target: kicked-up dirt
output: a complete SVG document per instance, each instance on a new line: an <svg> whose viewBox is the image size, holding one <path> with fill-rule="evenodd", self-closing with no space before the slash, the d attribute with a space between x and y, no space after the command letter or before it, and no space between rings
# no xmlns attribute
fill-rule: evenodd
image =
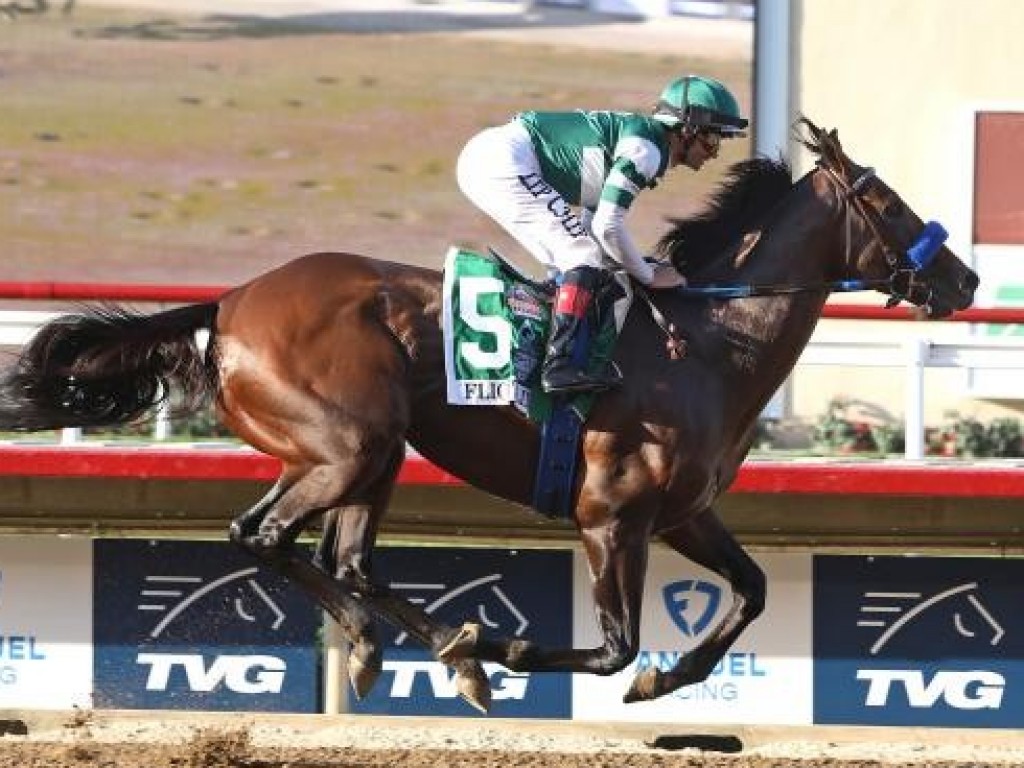
<svg viewBox="0 0 1024 768"><path fill-rule="evenodd" d="M718 728L707 732L689 727L485 719L458 720L431 718L160 712L136 713L79 713L42 722L31 718L7 720L5 735L0 738L0 768L79 768L92 765L119 768L450 768L703 768L857 768L899 766L930 768L1018 766L1024 762L1024 743L1019 734L915 729L800 729L742 728L733 733Z"/></svg>

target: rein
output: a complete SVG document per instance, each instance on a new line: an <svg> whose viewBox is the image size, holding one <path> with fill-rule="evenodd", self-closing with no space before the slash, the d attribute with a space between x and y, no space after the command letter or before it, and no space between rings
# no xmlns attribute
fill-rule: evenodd
<svg viewBox="0 0 1024 768"><path fill-rule="evenodd" d="M873 289L889 284L890 278L869 280L848 280L811 284L720 284L688 285L673 289L677 294L689 298L703 298L732 299L762 296L793 294L804 292L847 292ZM665 317L656 305L648 289L634 281L633 285L634 293L643 299L649 310L652 319L665 336L666 350L671 360L679 360L686 356L688 345L686 339L681 336L676 325Z"/></svg>
<svg viewBox="0 0 1024 768"><path fill-rule="evenodd" d="M885 278L861 278L812 283L709 283L684 286L674 289L678 295L689 298L733 299L815 292L849 292L881 289L889 293L885 308L893 308L903 300L914 302L911 297L917 287L923 287L927 292L920 304L927 309L932 295L930 286L920 279L920 272L928 267L948 236L946 231L938 222L929 221L904 253L906 261L902 261L898 251L884 234L876 215L862 197L864 189L875 177L875 169L868 167L851 182L829 165L819 161L818 167L829 175L842 193L844 199L858 214L883 252L891 273ZM671 359L677 360L686 355L687 343L680 335L677 327L658 310L649 292L636 283L636 292L649 307L652 319L666 336L666 349ZM845 218L847 261L852 241L851 217L848 213Z"/></svg>
<svg viewBox="0 0 1024 768"><path fill-rule="evenodd" d="M826 164L819 162L818 167L827 173L842 191L845 200L853 206L883 251L892 273L886 278L852 279L813 283L709 283L683 286L674 290L684 297L705 297L728 299L791 294L810 292L848 292L883 289L890 294L885 307L892 308L904 300L909 301L915 287L923 284L918 280L919 272L927 267L949 235L939 223L932 221L927 223L905 254L911 266L901 266L899 254L882 232L878 221L870 212L861 195L868 183L875 178L875 170L869 166L853 182L848 182L842 175ZM848 251L851 243L850 217L846 216L846 242ZM931 296L930 287L923 285L929 291L922 305L926 306Z"/></svg>
<svg viewBox="0 0 1024 768"><path fill-rule="evenodd" d="M834 281L821 283L808 283L800 284L778 283L745 284L711 283L684 286L675 289L679 295L687 297L707 297L723 299L745 298L749 297L793 294L805 292L849 292L876 289L890 284L890 278L879 278L870 280L859 279Z"/></svg>

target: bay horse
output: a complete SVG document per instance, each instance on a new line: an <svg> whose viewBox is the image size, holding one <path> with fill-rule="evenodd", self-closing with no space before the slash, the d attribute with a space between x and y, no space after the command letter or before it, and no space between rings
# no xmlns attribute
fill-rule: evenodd
<svg viewBox="0 0 1024 768"><path fill-rule="evenodd" d="M860 280L897 300L907 300L938 319L971 305L979 277L941 243L927 265L915 264L907 252L925 225L890 187L845 154L835 130L826 132L802 117L797 138L816 155L816 166L795 183L785 161L758 158L735 164L703 214L676 223L660 242L660 252L688 274L692 284L774 285L793 288L728 300L663 290L650 297L665 318L689 335L688 354L673 361L649 313L638 303L627 318L614 354L625 383L597 400L584 427L573 518L589 564L601 644L589 649L548 649L527 640L486 636L476 624L449 627L372 579L371 555L408 443L425 458L485 492L529 507L539 452L539 429L512 407L463 407L447 405L441 327L442 275L434 270L342 253L308 254L229 291L218 300L145 315L114 307L97 307L58 318L41 328L0 381L0 429L29 431L120 424L141 418L177 387L184 411L213 398L221 422L248 444L281 460L281 475L266 496L231 522L229 538L304 588L338 621L350 644L348 673L356 695L365 696L381 671L382 651L373 622L387 619L421 642L455 671L458 690L472 704L486 711L491 695L480 661L494 661L514 671L560 671L611 674L625 668L638 654L641 605L650 538L657 536L680 555L722 576L732 587L732 604L720 623L670 670L646 669L635 677L624 700L648 700L705 679L745 627L763 611L766 576L724 526L713 506L735 478L751 444L760 412L794 367L837 281ZM295 538L321 516L325 525L313 560L302 556ZM210 335L204 351L195 338L204 330Z"/></svg>

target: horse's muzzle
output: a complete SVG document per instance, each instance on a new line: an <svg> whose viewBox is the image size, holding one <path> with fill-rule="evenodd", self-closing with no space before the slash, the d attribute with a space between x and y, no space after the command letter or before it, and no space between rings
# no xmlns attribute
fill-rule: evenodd
<svg viewBox="0 0 1024 768"><path fill-rule="evenodd" d="M969 307L973 304L975 293L980 284L980 279L977 273L973 270L967 269L959 282L959 287L963 297L963 303L956 308L962 310Z"/></svg>
<svg viewBox="0 0 1024 768"><path fill-rule="evenodd" d="M926 281L930 291L928 299L923 303L931 319L941 319L949 316L954 312L969 308L974 302L975 294L980 282L978 274L964 266L954 280L930 279Z"/></svg>

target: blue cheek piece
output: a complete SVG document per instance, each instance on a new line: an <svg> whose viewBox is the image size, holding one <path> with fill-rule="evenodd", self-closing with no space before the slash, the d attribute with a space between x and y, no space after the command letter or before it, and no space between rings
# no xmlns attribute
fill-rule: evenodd
<svg viewBox="0 0 1024 768"><path fill-rule="evenodd" d="M940 223L931 221L926 224L918 237L908 250L907 255L917 271L926 268L931 262L936 254L948 237L948 233Z"/></svg>

